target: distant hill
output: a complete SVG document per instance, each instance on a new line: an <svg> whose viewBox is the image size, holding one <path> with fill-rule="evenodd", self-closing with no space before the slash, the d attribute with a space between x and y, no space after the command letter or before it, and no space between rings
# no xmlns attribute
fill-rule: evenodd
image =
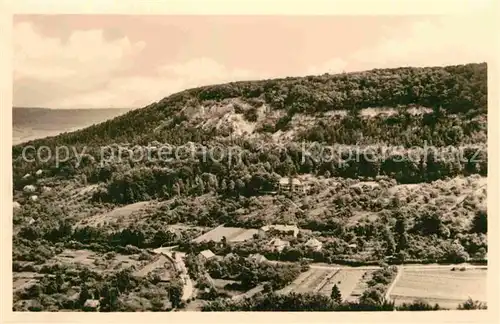
<svg viewBox="0 0 500 324"><path fill-rule="evenodd" d="M486 115L487 99L487 63L474 64L441 67L377 69L368 71L339 74L238 82L193 88L172 95L141 109L136 109L104 123L53 139L59 144L103 145L112 142L144 143L156 141L180 144L190 141L196 142L246 133L256 137L267 134L287 141L307 139L323 140L330 143L353 144L363 141L401 144L401 137L404 132L422 131L421 122L413 121L412 125L390 120L386 123L379 120L377 125L369 126L342 117L348 112L357 114L361 109L368 109L365 113L372 115L401 107L432 109L442 108L446 114L470 114L463 122L477 115ZM447 135L440 139L430 133L418 135L419 141L427 137L438 141L437 145L454 145ZM376 137L368 136L376 127ZM449 130L452 123L444 127ZM43 145L54 145L44 141ZM402 143L410 146L414 143Z"/></svg>
<svg viewBox="0 0 500 324"><path fill-rule="evenodd" d="M102 146L129 144L136 145L183 145L190 142L211 147L239 147L247 152L244 158L249 167L257 161L266 165L264 169L273 171L282 176L294 173L315 173L357 178L385 175L405 183L430 181L460 174L487 174L487 63L439 67L378 69L360 72L254 81L245 81L193 88L169 96L146 107L121 114L114 110L107 110L110 115L97 111L58 111L36 110L23 119L31 119L31 128L59 131L94 124L81 130L27 142L35 147L68 145L82 148L96 159L101 159ZM421 154L425 145L440 147L454 147L462 151L471 145L482 147L482 159L473 163L456 163L430 160L419 162L397 163L397 153L386 155L384 149L391 146L393 151L411 154L416 146ZM303 157L300 148L303 142L343 146L349 152L335 152L344 156L361 145L375 146L377 158L367 157L370 161L352 161L348 164L337 164L327 160L317 161L309 157ZM176 161L175 169L180 169L183 164L191 169L189 179L193 183L198 182L198 173L219 171L222 175L233 161L225 161L225 166L212 166L208 161L200 164L192 159ZM53 161L45 163L26 163L21 157L23 146L15 144L12 149L14 178L20 178L30 171L51 166ZM54 172L72 176L76 173L85 173L90 178L107 180L112 173L102 178L96 165L89 165L85 168L75 168L68 162L67 168L55 168ZM143 165L148 170L154 165L164 167L160 162L142 161L130 163L134 173ZM284 145L291 154L287 156L281 154ZM236 179L242 175L236 173L229 178ZM137 200L141 193L130 199ZM92 119L87 115L98 114ZM463 154L471 155L472 150Z"/></svg>
<svg viewBox="0 0 500 324"><path fill-rule="evenodd" d="M131 109L114 109L110 108L100 109L59 109L37 108L13 107L13 143L14 145L31 140L59 134L59 133L72 131L90 126L118 116L125 113Z"/></svg>

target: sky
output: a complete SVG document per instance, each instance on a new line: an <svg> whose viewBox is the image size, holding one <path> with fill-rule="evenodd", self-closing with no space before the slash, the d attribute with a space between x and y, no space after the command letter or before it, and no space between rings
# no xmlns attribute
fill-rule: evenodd
<svg viewBox="0 0 500 324"><path fill-rule="evenodd" d="M101 15L20 15L14 17L13 36L14 45L13 82L13 106L59 108L138 108L160 100L170 94L192 87L234 81L345 72L405 66L436 66L492 61L491 30L480 15L456 16L165 16Z"/></svg>

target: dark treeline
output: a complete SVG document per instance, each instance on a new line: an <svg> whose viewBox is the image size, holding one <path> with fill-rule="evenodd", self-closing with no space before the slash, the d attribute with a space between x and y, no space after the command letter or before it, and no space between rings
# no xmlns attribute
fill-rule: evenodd
<svg viewBox="0 0 500 324"><path fill-rule="evenodd" d="M86 158L77 168L75 159L65 162L63 166L46 169L49 175L67 178L83 175L87 183L103 183L102 187L94 196L96 201L119 203L128 203L155 198L166 198L178 195L199 195L214 191L222 194L250 196L257 195L263 191L274 190L280 176L285 177L291 175L309 173L331 177L338 177L356 179L374 179L379 176L386 176L402 183L428 182L462 175L466 176L474 174L487 175L487 151L485 146L476 146L440 148L436 151L432 148L420 148L401 150L396 148L372 147L334 147L326 152L320 145L311 145L304 148L298 145L290 145L286 151L271 147L265 150L248 145L237 154L217 161L208 154L201 153L169 162L157 161L146 161L135 162L125 156L120 163L101 164L96 158ZM26 168L37 170L33 164L20 158L14 162L14 190L19 190L28 184L36 184L36 177L24 178ZM207 147L209 152L214 147Z"/></svg>
<svg viewBox="0 0 500 324"><path fill-rule="evenodd" d="M401 311L430 311L445 310L445 308L440 307L439 304L432 305L425 301L417 299L411 303L406 303L396 306L394 302L386 301L375 303L362 301L356 302L346 302L338 303L327 296L309 293L293 293L284 295L273 293L255 295L253 298L247 298L241 301L235 301L224 299L217 299L205 305L202 310L206 312L217 311L287 311L291 312L302 311L392 311L396 310ZM457 309L464 310L470 310L487 309L486 304L474 300L470 299L457 305Z"/></svg>

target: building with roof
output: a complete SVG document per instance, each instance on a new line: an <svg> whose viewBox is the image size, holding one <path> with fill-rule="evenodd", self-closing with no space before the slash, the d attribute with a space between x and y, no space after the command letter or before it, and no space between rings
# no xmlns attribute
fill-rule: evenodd
<svg viewBox="0 0 500 324"><path fill-rule="evenodd" d="M27 185L23 187L23 191L27 193L32 193L36 191L36 187L33 185Z"/></svg>
<svg viewBox="0 0 500 324"><path fill-rule="evenodd" d="M262 263L268 261L266 257L261 254L260 254L256 253L258 254L252 254L247 257L249 258L247 259L252 260L258 263Z"/></svg>
<svg viewBox="0 0 500 324"><path fill-rule="evenodd" d="M205 251L201 251L198 255L198 258L202 261L206 261L216 257L216 255L210 250L203 250Z"/></svg>
<svg viewBox="0 0 500 324"><path fill-rule="evenodd" d="M290 246L290 242L283 240L282 240L279 238L274 238L268 243L268 247L269 247L274 251L280 252L284 250L283 249Z"/></svg>
<svg viewBox="0 0 500 324"><path fill-rule="evenodd" d="M305 244L306 247L315 251L319 251L322 249L323 243L318 240L315 238L310 238Z"/></svg>
<svg viewBox="0 0 500 324"><path fill-rule="evenodd" d="M300 181L299 179L292 177L284 177L279 180L278 186L279 192L307 192L308 188L308 186Z"/></svg>
<svg viewBox="0 0 500 324"><path fill-rule="evenodd" d="M84 304L83 307L84 310L89 311L96 311L98 310L100 305L100 301L96 299L87 299Z"/></svg>

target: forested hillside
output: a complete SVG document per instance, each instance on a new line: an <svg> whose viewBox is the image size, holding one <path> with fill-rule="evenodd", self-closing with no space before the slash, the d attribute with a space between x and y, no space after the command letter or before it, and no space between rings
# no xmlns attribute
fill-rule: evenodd
<svg viewBox="0 0 500 324"><path fill-rule="evenodd" d="M58 254L62 248L84 248L105 253L177 245L190 254L209 249L218 254L233 253L246 256L253 253L266 253L267 258L294 261L304 258L324 263L371 264L384 260L392 262L442 262L485 261L487 248L486 178L488 171L487 140L487 65L482 63L442 67L381 69L362 72L233 83L189 89L102 123L77 131L13 146L13 195L19 206L14 211L14 261L41 262ZM272 223L296 225L309 233L290 240L291 246L279 253L261 250L267 241L256 237L245 242L195 243L190 240L204 228L222 225L254 229ZM280 178L293 177L309 189L294 193L278 191ZM324 243L322 252L312 252L304 245L309 237L316 237ZM57 161L54 153L68 147L72 158ZM134 203L148 203L147 208L135 210ZM131 210L113 214L118 207ZM178 223L188 228L171 230ZM206 154L217 151L219 159Z"/></svg>
<svg viewBox="0 0 500 324"><path fill-rule="evenodd" d="M207 106L228 99L238 98L254 106L268 105L272 110L283 110L287 115L275 127L285 127L289 118L298 113L312 114L340 110L355 112L360 109L369 107L382 108L414 105L436 109L441 108L448 114L463 113L470 117L486 113L487 103L487 65L483 63L443 67L383 69L363 72L293 78L246 82L237 82L187 90L170 96L139 110L135 110L114 119L78 132L62 135L50 140L35 141L40 144L106 144L110 142L146 143L153 140L175 144L190 140L195 140L203 134L192 133L190 129L182 129L184 133L172 132L176 125L182 125L188 117L185 112L189 108L201 105ZM169 122L163 133L151 131L165 122ZM391 120L386 123L397 124L397 120ZM462 122L467 124L469 118L463 118Z"/></svg>

